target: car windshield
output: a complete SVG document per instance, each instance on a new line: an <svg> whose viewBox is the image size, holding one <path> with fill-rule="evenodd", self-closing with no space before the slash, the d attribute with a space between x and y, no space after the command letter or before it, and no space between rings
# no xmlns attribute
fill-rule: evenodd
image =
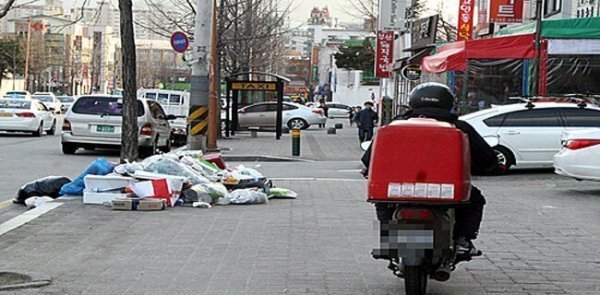
<svg viewBox="0 0 600 295"><path fill-rule="evenodd" d="M34 95L34 98L39 100L43 102L52 102L52 100L53 100L51 96L40 96L36 95L35 97Z"/></svg>
<svg viewBox="0 0 600 295"><path fill-rule="evenodd" d="M122 105L121 98L117 97L110 97L92 96L90 97L83 97L79 98L72 108L73 113L81 114L104 115L115 116L122 116ZM144 116L144 108L142 103L139 99L137 102L137 112L138 116Z"/></svg>
<svg viewBox="0 0 600 295"><path fill-rule="evenodd" d="M19 100L0 100L0 108L9 109L29 109L31 105L31 101Z"/></svg>
<svg viewBox="0 0 600 295"><path fill-rule="evenodd" d="M62 103L66 103L73 102L74 100L74 98L70 97L62 96L64 97L57 97Z"/></svg>

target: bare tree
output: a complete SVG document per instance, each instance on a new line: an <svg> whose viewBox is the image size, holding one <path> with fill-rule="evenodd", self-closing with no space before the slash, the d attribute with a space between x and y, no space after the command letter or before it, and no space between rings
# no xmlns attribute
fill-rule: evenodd
<svg viewBox="0 0 600 295"><path fill-rule="evenodd" d="M138 154L138 128L137 123L136 70L136 56L132 8L132 4L131 0L119 0L120 20L120 26L122 50L123 96L123 115L121 139L121 161L136 161Z"/></svg>

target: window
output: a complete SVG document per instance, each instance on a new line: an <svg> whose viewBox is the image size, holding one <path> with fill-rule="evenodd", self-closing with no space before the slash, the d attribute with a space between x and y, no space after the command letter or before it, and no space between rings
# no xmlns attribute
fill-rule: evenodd
<svg viewBox="0 0 600 295"><path fill-rule="evenodd" d="M282 110L285 111L290 110L294 110L298 108L295 106L290 105L286 104L283 104L283 106Z"/></svg>
<svg viewBox="0 0 600 295"><path fill-rule="evenodd" d="M563 127L558 117L558 114L555 109L534 109L530 110L518 111L506 114L506 117L501 127Z"/></svg>
<svg viewBox="0 0 600 295"><path fill-rule="evenodd" d="M42 103L38 102L37 104L38 106L38 110L41 111L48 111L47 107Z"/></svg>
<svg viewBox="0 0 600 295"><path fill-rule="evenodd" d="M17 100L0 100L0 108L9 109L29 109L31 105L31 101Z"/></svg>
<svg viewBox="0 0 600 295"><path fill-rule="evenodd" d="M164 111L160 105L160 104L157 103L153 101L148 101L148 104L151 115L154 119L165 119L166 117L166 113L165 115Z"/></svg>
<svg viewBox="0 0 600 295"><path fill-rule="evenodd" d="M487 126L492 127L497 127L501 126L505 116L503 113L502 115L498 115L487 119L483 121Z"/></svg>
<svg viewBox="0 0 600 295"><path fill-rule="evenodd" d="M562 0L546 0L543 7L544 13L544 17L548 17L561 12L562 2Z"/></svg>
<svg viewBox="0 0 600 295"><path fill-rule="evenodd" d="M79 98L75 103L72 108L72 112L79 114L101 115L118 116L122 116L122 99L114 97L103 97L99 96L85 97L85 96ZM137 113L139 117L144 116L144 107L141 101L137 100Z"/></svg>
<svg viewBox="0 0 600 295"><path fill-rule="evenodd" d="M181 104L181 96L176 94L172 94L170 95L169 104L172 104L177 105Z"/></svg>
<svg viewBox="0 0 600 295"><path fill-rule="evenodd" d="M248 107L245 110L245 112L249 113L258 112L266 112L267 110L267 105L263 104L259 105L256 105Z"/></svg>
<svg viewBox="0 0 600 295"><path fill-rule="evenodd" d="M589 109L562 109L560 110L564 118L566 127L600 127L600 111L593 110Z"/></svg>
<svg viewBox="0 0 600 295"><path fill-rule="evenodd" d="M146 93L145 96L146 99L152 100L156 100L156 93Z"/></svg>
<svg viewBox="0 0 600 295"><path fill-rule="evenodd" d="M167 104L169 100L169 95L167 94L159 93L158 96L158 103Z"/></svg>

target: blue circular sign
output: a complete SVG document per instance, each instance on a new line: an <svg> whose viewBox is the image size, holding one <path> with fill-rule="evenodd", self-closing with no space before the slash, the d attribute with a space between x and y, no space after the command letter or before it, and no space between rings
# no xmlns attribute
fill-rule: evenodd
<svg viewBox="0 0 600 295"><path fill-rule="evenodd" d="M174 50L175 51L179 53L183 53L188 49L190 44L189 40L187 36L184 32L179 31L172 33L170 40L171 45Z"/></svg>

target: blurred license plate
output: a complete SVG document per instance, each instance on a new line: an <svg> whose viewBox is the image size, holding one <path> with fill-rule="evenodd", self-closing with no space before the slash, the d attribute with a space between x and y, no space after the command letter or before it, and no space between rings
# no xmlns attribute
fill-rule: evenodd
<svg viewBox="0 0 600 295"><path fill-rule="evenodd" d="M114 133L114 126L101 125L97 125L96 131L99 132Z"/></svg>
<svg viewBox="0 0 600 295"><path fill-rule="evenodd" d="M12 113L2 113L4 112L0 113L0 117L12 117Z"/></svg>

